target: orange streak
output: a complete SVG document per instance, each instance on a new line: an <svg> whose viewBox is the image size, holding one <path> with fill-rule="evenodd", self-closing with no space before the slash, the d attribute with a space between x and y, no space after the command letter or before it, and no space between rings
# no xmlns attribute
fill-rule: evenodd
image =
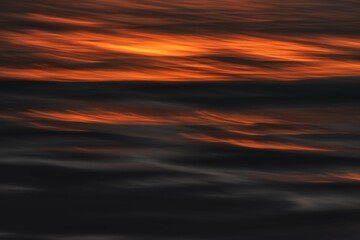
<svg viewBox="0 0 360 240"><path fill-rule="evenodd" d="M135 67L130 62L128 67L114 66L108 69L77 69L68 69L45 65L37 65L19 70L15 68L0 68L0 73L3 77L14 78L21 78L33 80L74 81L115 81L134 80L157 81L211 81L257 79L280 80L295 80L313 78L360 75L360 61L351 57L345 61L335 56L352 56L359 48L359 38L354 37L342 38L335 36L330 36L326 39L326 43L320 46L318 42L324 41L323 37L315 36L287 39L277 39L273 36L254 36L235 34L224 34L219 36L179 35L139 32L126 29L114 30L113 34L94 33L85 31L65 32L60 34L42 31L31 31L27 33L1 32L4 40L20 45L37 49L37 56L47 57L75 65L79 62L92 63L112 62L118 60L125 62L130 59L139 59L138 63ZM275 63L273 67L266 67L254 64L223 62L210 57L217 55L262 62ZM41 16L35 15L36 18L51 20L60 20ZM75 20L69 19L69 23ZM79 24L76 20L73 24Z"/></svg>
<svg viewBox="0 0 360 240"><path fill-rule="evenodd" d="M355 182L360 181L360 174L351 172L345 173L336 173L308 174L293 174L271 173L253 173L247 174L248 177L260 180L283 182L284 182L317 183L329 183L336 182L351 181Z"/></svg>
<svg viewBox="0 0 360 240"><path fill-rule="evenodd" d="M58 17L41 14L29 14L24 18L27 19L34 20L38 21L49 22L65 24L73 25L86 26L96 26L101 24L102 23L87 20L73 19L71 19L67 17L66 18L62 17Z"/></svg>
<svg viewBox="0 0 360 240"><path fill-rule="evenodd" d="M238 134L242 135L253 136L276 135L294 135L313 134L317 134L342 133L346 133L346 132L330 130L309 129L264 129L256 130L258 129L243 130L233 129L226 127L223 129L229 132Z"/></svg>
<svg viewBox="0 0 360 240"><path fill-rule="evenodd" d="M71 132L86 132L87 130L78 129L62 127L48 125L37 123L31 123L30 125L35 128L42 129L50 131L54 131Z"/></svg>
<svg viewBox="0 0 360 240"><path fill-rule="evenodd" d="M227 138L226 139L222 138L218 138L201 134L180 134L183 136L187 138L199 141L215 143L224 143L236 146L251 148L260 149L284 150L295 151L333 151L331 150L322 148L302 146L293 144L288 144L273 142L265 142L250 140L231 139Z"/></svg>
<svg viewBox="0 0 360 240"><path fill-rule="evenodd" d="M204 111L197 111L178 114L164 115L147 115L130 112L125 112L125 113L105 111L83 112L72 111L58 112L50 112L33 110L28 112L23 113L25 116L38 119L41 119L70 122L91 123L120 124L156 124L154 125L163 124L188 124L211 125L226 124L231 125L235 125L239 124L244 125L255 125L261 123L278 123L285 122L275 119L266 117L234 114L228 114Z"/></svg>
<svg viewBox="0 0 360 240"><path fill-rule="evenodd" d="M360 181L360 173L332 173L331 176L335 177L342 180L353 181Z"/></svg>
<svg viewBox="0 0 360 240"><path fill-rule="evenodd" d="M166 81L171 82L186 81L190 81L190 79L197 81L217 81L219 79L211 75L201 74L194 72L179 71L157 70L131 71L103 70L72 70L56 68L40 69L23 69L20 71L16 69L8 69L0 68L0 74L5 77L12 78L28 79L42 81L85 81L89 82L112 81L127 81L131 80L150 81Z"/></svg>
<svg viewBox="0 0 360 240"><path fill-rule="evenodd" d="M251 174L248 174L248 177L253 178L259 180L271 181L282 182L306 183L327 183L334 182L338 179L325 175L326 174L305 174L307 175L299 174L287 174L267 173L255 173Z"/></svg>

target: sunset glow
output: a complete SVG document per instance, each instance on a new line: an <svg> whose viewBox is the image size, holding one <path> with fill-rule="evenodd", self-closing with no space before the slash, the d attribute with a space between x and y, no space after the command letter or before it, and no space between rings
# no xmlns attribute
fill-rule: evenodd
<svg viewBox="0 0 360 240"><path fill-rule="evenodd" d="M2 0L0 7L0 240L339 240L360 240L360 0L149 0Z"/></svg>

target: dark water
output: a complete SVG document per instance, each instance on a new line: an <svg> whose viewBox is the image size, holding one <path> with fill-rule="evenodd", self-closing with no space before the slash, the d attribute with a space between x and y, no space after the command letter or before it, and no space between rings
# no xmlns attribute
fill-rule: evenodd
<svg viewBox="0 0 360 240"><path fill-rule="evenodd" d="M291 239L358 240L360 231L360 143L359 20L359 5L357 1L317 1L313 2L279 1L187 1L80 1L4 1L1 19L0 146L0 239L79 240L182 240L207 239L236 240Z"/></svg>

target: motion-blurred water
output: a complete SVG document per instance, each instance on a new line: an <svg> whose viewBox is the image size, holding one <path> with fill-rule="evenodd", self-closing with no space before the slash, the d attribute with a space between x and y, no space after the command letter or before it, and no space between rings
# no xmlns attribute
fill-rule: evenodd
<svg viewBox="0 0 360 240"><path fill-rule="evenodd" d="M360 231L360 154L359 150L360 114L359 1L245 1L177 0L172 2L140 0L132 1L99 0L73 1L5 1L1 2L0 59L0 239L79 240L155 239L178 240L208 239L234 240L293 239L358 240Z"/></svg>

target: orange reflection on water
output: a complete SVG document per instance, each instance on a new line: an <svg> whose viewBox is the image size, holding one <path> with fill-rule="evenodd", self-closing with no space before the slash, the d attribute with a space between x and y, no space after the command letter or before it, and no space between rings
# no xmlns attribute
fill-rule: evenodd
<svg viewBox="0 0 360 240"><path fill-rule="evenodd" d="M214 137L202 134L182 134L182 136L191 139L204 142L217 143L223 143L242 147L260 149L285 150L292 151L331 151L333 150L323 148L315 147L304 146L293 144L273 142L269 142L253 140L234 139L228 138L222 138Z"/></svg>
<svg viewBox="0 0 360 240"><path fill-rule="evenodd" d="M90 21L88 20L75 19L75 18L52 16L44 14L38 14L32 13L34 14L29 14L23 18L25 19L39 21L44 22L57 23L73 25L82 26L96 26L102 24L101 22Z"/></svg>
<svg viewBox="0 0 360 240"><path fill-rule="evenodd" d="M56 126L44 124L38 123L30 123L30 126L38 129L42 129L50 131L70 132L86 132L88 131L83 129L79 129L64 127Z"/></svg>
<svg viewBox="0 0 360 240"><path fill-rule="evenodd" d="M315 129L308 129L304 128L300 129L276 129L272 128L264 129L238 129L234 128L224 127L224 131L225 130L232 133L249 136L254 136L275 135L293 135L316 134L328 134L343 133L347 133L343 131L342 131Z"/></svg>
<svg viewBox="0 0 360 240"><path fill-rule="evenodd" d="M359 46L355 43L360 40L355 37L340 38L336 36L328 36L322 45L318 43L324 37L316 36L311 36L292 38L276 38L270 35L258 36L239 34L224 34L216 36L196 35L181 35L145 32L123 29L123 31L113 29L113 33L98 33L81 30L61 33L31 30L26 33L2 32L3 38L9 42L36 50L33 57L43 57L64 62L72 68L64 68L49 64L38 64L21 69L11 68L0 68L0 74L4 77L35 80L76 81L113 81L136 80L159 81L208 81L253 79L288 80L342 76L352 76L360 74L360 61L351 57ZM85 69L75 68L79 62L92 63L100 63L105 67L99 68L94 68L90 65ZM226 56L239 60L233 62L217 60L215 56ZM62 21L54 17L48 17L35 14L35 18L57 21ZM79 20L67 20L75 24L88 23ZM341 56L348 56L346 60Z"/></svg>
<svg viewBox="0 0 360 240"><path fill-rule="evenodd" d="M226 113L221 113L205 111L193 111L175 114L171 113L165 113L161 115L155 115L132 112L114 112L97 110L99 111L88 111L84 112L76 111L67 111L61 112L33 110L23 113L26 117L30 117L36 119L42 119L68 122L91 123L118 124L188 124L211 125L226 124L231 125L235 124L248 125L253 125L261 123L282 123L283 121L268 117L252 115L245 115Z"/></svg>
<svg viewBox="0 0 360 240"><path fill-rule="evenodd" d="M296 173L293 174L279 173L254 172L252 173L247 173L246 176L252 179L270 181L282 182L305 183L323 183L346 182L356 182L360 181L360 173L352 172L337 172L315 173L308 173L304 174Z"/></svg>
<svg viewBox="0 0 360 240"><path fill-rule="evenodd" d="M342 180L349 181L360 181L360 173L354 173L348 172L350 173L332 173L331 176L335 177Z"/></svg>

